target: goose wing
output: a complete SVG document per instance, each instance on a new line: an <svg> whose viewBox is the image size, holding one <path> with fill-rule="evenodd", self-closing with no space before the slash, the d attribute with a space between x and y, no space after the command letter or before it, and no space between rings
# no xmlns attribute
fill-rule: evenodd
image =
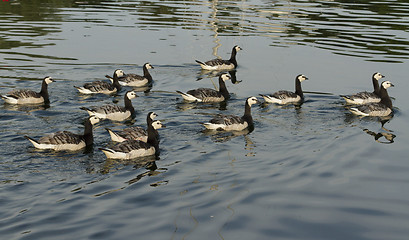
<svg viewBox="0 0 409 240"><path fill-rule="evenodd" d="M206 60L205 65L212 66L226 65L230 65L232 63L228 60L218 59L213 59L208 61L207 62Z"/></svg>
<svg viewBox="0 0 409 240"><path fill-rule="evenodd" d="M40 94L31 90L25 89L22 89L18 90L14 90L6 94L8 95L5 96L17 99L37 98L39 98L42 96Z"/></svg>
<svg viewBox="0 0 409 240"><path fill-rule="evenodd" d="M296 93L284 90L282 90L277 92L276 92L271 95L273 97L277 99L283 99L292 98L296 98L299 96Z"/></svg>
<svg viewBox="0 0 409 240"><path fill-rule="evenodd" d="M117 134L126 139L135 139L140 140L141 137L146 137L147 135L147 131L141 127L137 126L136 126L134 127L127 128L122 131L118 132L119 133Z"/></svg>
<svg viewBox="0 0 409 240"><path fill-rule="evenodd" d="M79 144L83 139L82 135L75 134L71 132L67 131L58 131L60 132L53 133L53 134L42 137L38 140L39 143L44 144L60 145L63 144Z"/></svg>
<svg viewBox="0 0 409 240"><path fill-rule="evenodd" d="M243 124L244 122L244 121L241 117L233 115L219 115L211 120L210 119L210 123L215 124L222 124L227 126L237 124Z"/></svg>
<svg viewBox="0 0 409 240"><path fill-rule="evenodd" d="M152 146L142 141L136 140L127 140L125 141L120 143L111 148L113 151L117 152L128 153L135 150L144 149L148 149Z"/></svg>
<svg viewBox="0 0 409 240"><path fill-rule="evenodd" d="M216 97L217 98L221 97L221 93L213 89L207 88L198 88L200 89L189 90L187 93L195 97L200 99L211 98Z"/></svg>
<svg viewBox="0 0 409 240"><path fill-rule="evenodd" d="M84 86L83 87L93 92L97 92L106 90L110 90L110 91L114 90L115 87L110 83L102 81L95 81L93 82L84 84Z"/></svg>
<svg viewBox="0 0 409 240"><path fill-rule="evenodd" d="M143 76L141 76L137 74L134 74L130 73L132 74L127 74L118 81L128 82L137 81L141 81L147 79Z"/></svg>
<svg viewBox="0 0 409 240"><path fill-rule="evenodd" d="M104 114L108 114L122 112L126 112L126 109L123 107L117 105L109 104L110 105L105 105L98 107L92 108L91 111L97 113Z"/></svg>

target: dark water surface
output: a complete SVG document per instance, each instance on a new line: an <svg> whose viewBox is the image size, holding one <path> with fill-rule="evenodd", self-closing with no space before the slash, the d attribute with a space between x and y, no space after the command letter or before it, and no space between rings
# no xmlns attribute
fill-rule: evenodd
<svg viewBox="0 0 409 240"><path fill-rule="evenodd" d="M409 4L405 1L252 1L16 1L0 1L0 94L16 88L40 89L41 79L49 74L57 81L49 86L51 106L30 106L18 107L0 103L0 239L324 239L409 239L409 209L408 112ZM72 87L103 78L119 67L127 73L142 73L141 65L148 61L156 68L150 71L155 81L151 92L139 92L133 103L138 112L135 120L121 123L102 121L94 128L95 144L91 150L75 152L38 151L22 136L27 135L35 138L60 130L82 132L86 113L78 108L114 102L121 104L125 89L115 96L82 96ZM130 125L145 125L145 115L154 110L168 127L161 130L160 160L149 158L126 161L107 160L98 148L112 144L105 127L120 129ZM219 112L242 115L245 97L283 89L294 90L294 77L300 73L307 75L310 80L303 83L307 101L300 107L258 104L252 108L256 129L250 133L205 133L201 124ZM232 47L238 43L244 50L238 53L239 68L235 71L237 84L226 83L233 97L225 104L186 104L174 91L213 86L218 77L201 72L194 59L208 60L217 56L228 58ZM394 99L395 116L383 125L394 132L385 131L377 118L358 118L351 115L338 95L371 90L371 75L378 70L397 86L388 91Z"/></svg>

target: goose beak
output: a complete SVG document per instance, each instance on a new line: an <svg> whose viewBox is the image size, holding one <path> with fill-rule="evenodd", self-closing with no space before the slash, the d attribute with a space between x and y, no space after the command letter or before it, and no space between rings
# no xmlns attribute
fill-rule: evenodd
<svg viewBox="0 0 409 240"><path fill-rule="evenodd" d="M394 84L391 83L391 87L394 87Z"/></svg>

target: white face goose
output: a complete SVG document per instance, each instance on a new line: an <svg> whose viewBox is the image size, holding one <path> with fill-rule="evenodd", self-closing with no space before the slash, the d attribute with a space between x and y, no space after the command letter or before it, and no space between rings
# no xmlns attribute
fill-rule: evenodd
<svg viewBox="0 0 409 240"><path fill-rule="evenodd" d="M49 104L48 85L49 84L55 81L50 77L48 76L44 78L42 82L42 86L40 92L35 92L31 90L26 89L14 90L10 92L5 95L0 95L3 100L7 103L12 104L19 104L23 105L28 104L43 104L41 103Z"/></svg>
<svg viewBox="0 0 409 240"><path fill-rule="evenodd" d="M374 89L374 91L372 92L366 92L368 91L361 92L351 95L340 95L341 97L345 99L346 103L350 104L359 105L361 104L376 103L381 101L380 94L380 90L378 81L382 78L384 78L384 76L378 72L377 72L372 75L372 81Z"/></svg>
<svg viewBox="0 0 409 240"><path fill-rule="evenodd" d="M124 107L113 104L109 104L97 107L91 108L81 107L80 109L87 111L89 115L94 115L102 119L109 119L115 121L122 121L130 117L133 117L135 113L135 110L132 104L131 99L138 97L136 93L133 91L128 91L124 96Z"/></svg>
<svg viewBox="0 0 409 240"><path fill-rule="evenodd" d="M185 101L192 102L221 102L226 100L230 98L230 95L226 87L225 82L226 80L230 80L232 78L226 73L224 73L219 76L219 91L213 89L207 88L202 88L190 90L185 93L180 91L175 91L178 93L182 96Z"/></svg>
<svg viewBox="0 0 409 240"><path fill-rule="evenodd" d="M377 103L371 103L363 105L360 105L356 107L350 108L351 112L357 115L364 116L372 116L383 117L388 116L393 113L392 107L392 102L388 94L387 89L394 86L390 81L384 81L381 85L380 93L381 101Z"/></svg>
<svg viewBox="0 0 409 240"><path fill-rule="evenodd" d="M243 130L247 128L253 128L253 120L251 114L251 106L254 104L258 103L258 101L256 97L250 97L246 99L245 106L245 111L243 116L242 117L231 115L219 115L208 122L203 124L204 125L206 129L213 130L235 131L239 131Z"/></svg>
<svg viewBox="0 0 409 240"><path fill-rule="evenodd" d="M148 70L150 69L154 69L154 67L149 63L145 63L143 66L143 76L136 74L127 74L123 77L119 79L119 83L123 86L140 87L151 85L153 80Z"/></svg>
<svg viewBox="0 0 409 240"><path fill-rule="evenodd" d="M111 148L100 148L101 151L103 151L107 158L114 159L132 159L140 157L150 156L155 154L158 155L159 153L159 146L158 137L155 133L154 129L155 130L165 127L160 121L156 120L151 123L148 127L148 139L146 143L141 141L135 140L127 140L120 143Z"/></svg>
<svg viewBox="0 0 409 240"><path fill-rule="evenodd" d="M202 69L207 70L214 70L218 71L223 70L229 70L233 69L237 67L236 55L238 51L243 50L242 48L237 45L233 47L230 59L229 60L215 59L204 62L198 61L200 60L195 60L201 67Z"/></svg>
<svg viewBox="0 0 409 240"><path fill-rule="evenodd" d="M106 129L110 135L112 141L118 142L122 142L130 139L135 140L139 140L145 142L147 142L148 138L147 130L143 128L138 126L136 126L132 127L126 128L121 131L112 131L111 129L107 128ZM147 116L147 126L149 126L154 120L157 116L157 114L153 112L149 112ZM157 136L159 136L157 132Z"/></svg>
<svg viewBox="0 0 409 240"><path fill-rule="evenodd" d="M80 93L85 94L94 94L98 93L109 94L115 93L119 91L121 87L119 83L119 78L123 77L124 75L124 71L120 69L114 70L113 81L112 83L101 81L96 81L89 83L84 84L83 87L80 87L74 86Z"/></svg>
<svg viewBox="0 0 409 240"><path fill-rule="evenodd" d="M93 144L93 133L92 129L94 124L98 123L101 120L95 116L91 116L87 118L85 124L84 133L83 135L79 134L75 134L71 132L67 131L60 131L53 134L42 137L38 140L34 140L33 138L26 136L24 137L27 139L33 144L35 148L42 149L49 149L57 151L74 151L79 150L85 147Z"/></svg>
<svg viewBox="0 0 409 240"><path fill-rule="evenodd" d="M304 97L303 92L301 86L301 82L302 82L309 79L305 76L306 75L301 74L296 77L295 82L295 92L285 91L287 90L281 90L272 94L259 94L264 98L265 102L270 103L283 104L281 105L288 104L298 104L303 102L304 101Z"/></svg>

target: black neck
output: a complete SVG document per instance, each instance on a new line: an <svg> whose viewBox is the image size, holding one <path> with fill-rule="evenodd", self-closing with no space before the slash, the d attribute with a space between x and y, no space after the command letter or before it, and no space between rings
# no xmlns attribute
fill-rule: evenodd
<svg viewBox="0 0 409 240"><path fill-rule="evenodd" d="M392 102L390 98L386 89L382 86L380 89L380 93L381 103L388 107L392 109Z"/></svg>
<svg viewBox="0 0 409 240"><path fill-rule="evenodd" d="M121 88L121 86L119 82L119 76L118 78L117 74L114 73L113 79L113 83L112 84L117 90L118 92Z"/></svg>
<svg viewBox="0 0 409 240"><path fill-rule="evenodd" d="M39 93L43 98L44 99L44 103L49 103L48 85L45 81L44 79L42 82L42 86L40 91Z"/></svg>
<svg viewBox="0 0 409 240"><path fill-rule="evenodd" d="M148 79L149 83L150 82L152 81L152 77L149 72L146 66L144 64L143 69L143 73L145 78Z"/></svg>
<svg viewBox="0 0 409 240"><path fill-rule="evenodd" d="M253 120L251 114L251 107L247 101L246 102L245 107L245 111L243 116L242 119L246 121L247 123L248 121L249 126L253 126Z"/></svg>
<svg viewBox="0 0 409 240"><path fill-rule="evenodd" d="M299 79L297 78L296 77L295 84L295 93L301 97L303 99L304 97L303 92L301 87L301 83Z"/></svg>
<svg viewBox="0 0 409 240"><path fill-rule="evenodd" d="M372 80L374 89L374 92L372 92L379 95L380 93L380 89L378 80L375 80L377 79L373 76Z"/></svg>
<svg viewBox="0 0 409 240"><path fill-rule="evenodd" d="M93 126L90 121L89 119L88 119L85 124L84 133L83 137L85 141L86 146L89 146L93 144Z"/></svg>
<svg viewBox="0 0 409 240"><path fill-rule="evenodd" d="M230 62L234 64L235 67L237 67L236 55L237 53L235 46L232 50L231 56L229 60Z"/></svg>
<svg viewBox="0 0 409 240"><path fill-rule="evenodd" d="M226 87L225 81L223 80L221 76L219 78L219 91L225 99L229 99L230 97L230 95Z"/></svg>
<svg viewBox="0 0 409 240"><path fill-rule="evenodd" d="M152 125L153 124L149 124L147 129L148 135L147 143L154 147L155 147L155 152L158 153L159 148L159 144L158 139L157 132Z"/></svg>
<svg viewBox="0 0 409 240"><path fill-rule="evenodd" d="M135 112L135 110L130 99L128 98L127 94L125 94L124 99L124 101L125 109L130 111L131 113L132 116Z"/></svg>

